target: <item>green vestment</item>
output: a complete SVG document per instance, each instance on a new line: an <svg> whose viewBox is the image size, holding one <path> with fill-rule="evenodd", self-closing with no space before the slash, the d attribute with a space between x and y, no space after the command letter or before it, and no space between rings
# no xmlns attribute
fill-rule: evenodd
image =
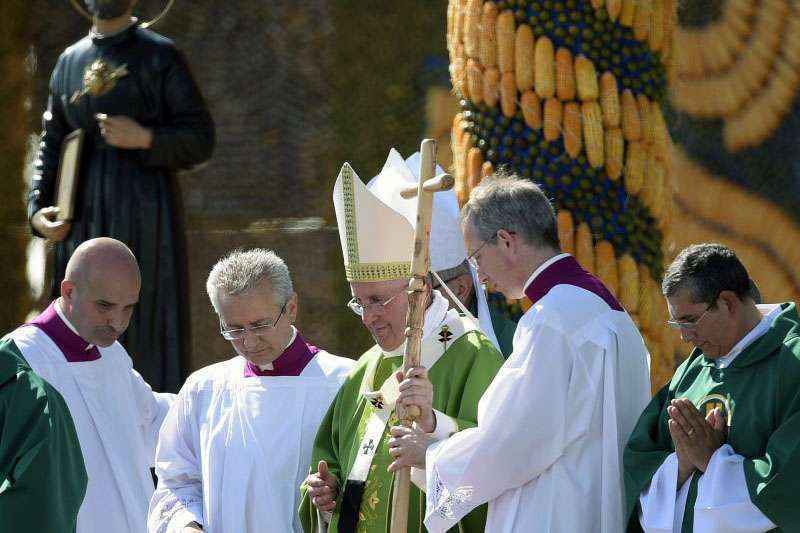
<svg viewBox="0 0 800 533"><path fill-rule="evenodd" d="M505 316L502 311L493 306L489 306L489 311L493 328L502 354L507 359L513 350L513 340L516 329L516 323Z"/></svg>
<svg viewBox="0 0 800 533"><path fill-rule="evenodd" d="M326 461L332 474L338 478L340 490L328 531L332 533L354 533L341 523L344 494L348 491L347 479L361 449L366 426L373 412L373 404L361 393L365 390L376 390L402 366L402 357L388 356L376 346L363 354L340 390L321 424L314 444L311 467L314 472L320 459ZM450 310L443 325L433 332L437 342L426 344L434 354L423 352L422 362L432 355L434 362L427 371L434 388L433 408L455 419L459 430L476 426L478 401L503 363L503 358L484 335L469 326L464 318ZM388 430L396 422L393 414L382 433L363 488L363 494L358 508L356 532L385 533L390 528L392 475L385 470L392 460L388 454ZM426 531L422 524L425 508L425 495L412 483L409 508L408 533ZM303 486L301 490L302 498L299 512L305 533L316 532L318 515ZM484 532L486 505L476 509L462 520L461 527L467 533Z"/></svg>
<svg viewBox="0 0 800 533"><path fill-rule="evenodd" d="M736 453L744 457L744 471L750 497L754 505L778 527L775 531L800 531L800 507L797 503L797 496L800 492L800 320L794 303L785 303L767 331L739 354L727 368L716 368L713 360L705 358L700 350L695 349L677 370L670 383L660 390L641 416L624 451L624 467L626 491L626 508L629 520L628 531L640 531L638 498L667 457L675 450L667 425L669 418L666 410L672 399L687 398L704 414L719 406L726 412L729 425L727 442ZM686 504L682 532L691 533L699 475L694 475Z"/></svg>
<svg viewBox="0 0 800 533"><path fill-rule="evenodd" d="M0 532L63 533L75 531L78 512L85 494L87 477L82 454L72 418L62 396L49 384L32 371L12 339L0 341Z"/></svg>

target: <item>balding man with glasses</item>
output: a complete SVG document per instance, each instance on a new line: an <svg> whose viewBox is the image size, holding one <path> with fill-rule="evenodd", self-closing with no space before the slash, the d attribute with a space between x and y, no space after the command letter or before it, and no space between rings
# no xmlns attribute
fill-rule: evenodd
<svg viewBox="0 0 800 533"><path fill-rule="evenodd" d="M624 459L629 524L628 531L709 533L724 532L758 533L768 531L800 531L800 507L796 504L800 482L800 322L795 303L756 305L758 293L747 272L733 251L719 244L699 244L684 249L667 270L661 287L671 316L668 325L679 330L684 341L693 344L694 350L644 411L626 447Z"/></svg>
<svg viewBox="0 0 800 533"><path fill-rule="evenodd" d="M214 266L207 281L207 292L219 319L221 336L230 342L237 355L233 358L196 371L185 383L161 430L156 460L159 484L150 506L148 529L152 533L211 531L246 533L282 533L301 531L297 513L299 493L297 489L308 471L312 443L318 427L330 403L354 362L328 353L308 343L293 324L299 307L288 269L283 260L270 250L235 251Z"/></svg>

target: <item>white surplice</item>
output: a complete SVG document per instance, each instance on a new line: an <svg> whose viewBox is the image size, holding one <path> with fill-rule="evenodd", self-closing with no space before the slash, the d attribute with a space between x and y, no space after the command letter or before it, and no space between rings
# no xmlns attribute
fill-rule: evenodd
<svg viewBox="0 0 800 533"><path fill-rule="evenodd" d="M158 431L175 395L154 392L133 367L130 356L118 341L108 348L99 348L101 357L95 361L68 362L58 345L42 330L27 324L10 333L34 371L58 390L64 398L74 421L88 476L86 495L78 515L77 533L141 533L145 531L148 504L154 490L150 469L154 463Z"/></svg>
<svg viewBox="0 0 800 533"><path fill-rule="evenodd" d="M486 531L493 533L618 533L623 530L623 505L622 450L650 395L648 354L638 331L626 312L612 309L606 301L594 293L574 285L556 284L528 310L519 322L514 339L514 350L480 401L477 427L460 431L447 440L430 446L427 455L427 505L425 523L431 533L446 531L474 507L489 501ZM561 255L546 263L531 276L531 280L558 260L571 257Z"/></svg>
<svg viewBox="0 0 800 533"><path fill-rule="evenodd" d="M302 531L297 514L300 485L307 475L313 442L320 422L354 362L320 350L298 376L244 376L246 360L239 356L197 371L188 379L163 425L158 446L156 472L160 482L151 502L148 525L150 533L180 533L185 525L192 521L202 524L206 533L286 533Z"/></svg>

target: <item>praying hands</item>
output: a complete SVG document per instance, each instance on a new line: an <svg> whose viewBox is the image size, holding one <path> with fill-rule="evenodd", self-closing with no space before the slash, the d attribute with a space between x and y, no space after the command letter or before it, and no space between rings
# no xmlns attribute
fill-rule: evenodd
<svg viewBox="0 0 800 533"><path fill-rule="evenodd" d="M668 427L674 443L679 465L678 482L679 488L688 479L695 470L705 471L712 456L725 442L727 438L725 417L717 407L704 418L700 412L688 399L682 398L673 400L667 410L670 417Z"/></svg>

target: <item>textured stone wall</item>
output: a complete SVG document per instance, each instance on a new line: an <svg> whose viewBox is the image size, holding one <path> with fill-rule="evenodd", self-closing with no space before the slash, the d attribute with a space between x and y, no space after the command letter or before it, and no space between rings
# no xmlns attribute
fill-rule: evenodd
<svg viewBox="0 0 800 533"><path fill-rule="evenodd" d="M27 240L27 226L25 219L23 197L26 191L22 176L25 160L25 150L27 141L26 116L26 106L30 85L29 64L26 57L26 47L22 44L27 40L30 24L25 14L28 2L24 0L4 0L0 6L0 81L0 110L2 110L3 126L0 130L0 197L4 198L0 205L0 239L4 260L0 262L0 302L0 332L8 331L24 319L30 303L31 296L25 276L25 251Z"/></svg>
<svg viewBox="0 0 800 533"><path fill-rule="evenodd" d="M344 306L350 296L345 283L331 199L333 184L341 162L349 160L365 180L379 171L391 145L408 154L417 149L425 127L425 95L431 85L446 77L444 35L445 3L403 0L389 3L312 0L307 2L246 0L227 2L177 0L174 11L153 29L174 39L186 55L208 101L217 126L217 148L212 161L203 168L179 176L188 250L189 292L187 299L191 316L191 369L227 357L231 348L219 337L217 321L207 300L204 285L210 266L233 247L270 246L288 260L300 298L299 326L311 341L333 352L355 356L369 346L371 340L358 321ZM23 50L30 48L36 66L30 88L30 108L21 120L31 132L40 130L40 114L45 104L47 77L63 47L84 35L89 25L70 9L66 0L39 0L27 6L31 29ZM145 14L156 12L158 0L140 2Z"/></svg>

